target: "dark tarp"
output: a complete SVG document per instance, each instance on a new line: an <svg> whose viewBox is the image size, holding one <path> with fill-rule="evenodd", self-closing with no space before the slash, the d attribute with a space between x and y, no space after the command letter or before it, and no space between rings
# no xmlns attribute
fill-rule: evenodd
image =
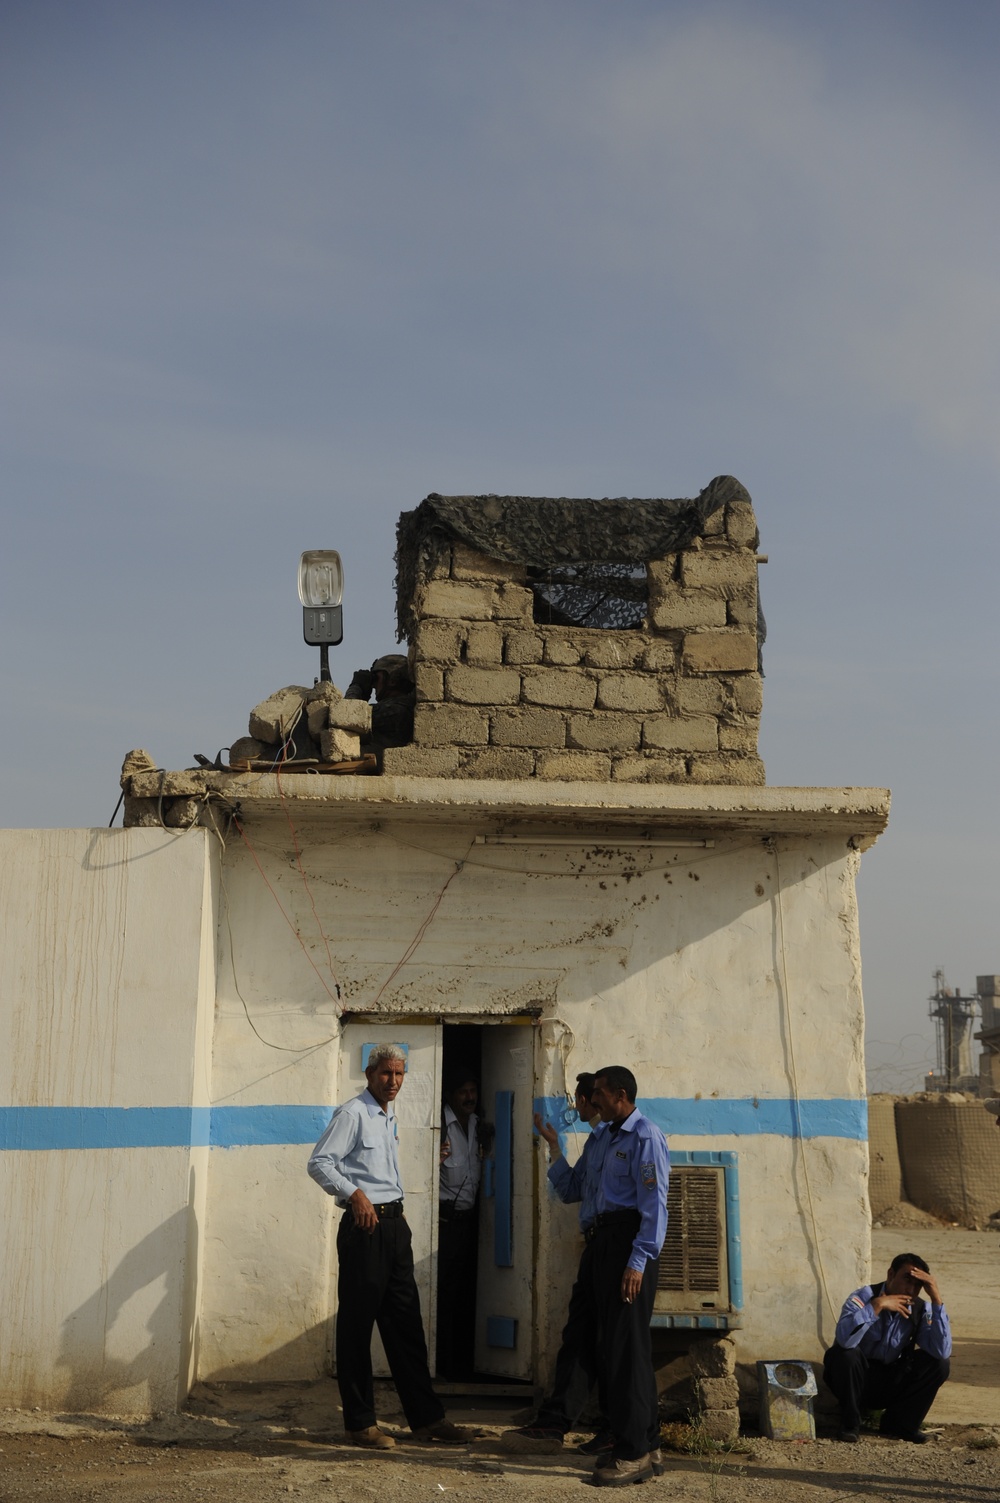
<svg viewBox="0 0 1000 1503"><path fill-rule="evenodd" d="M750 499L744 487L731 476L719 476L694 499L586 499L487 495L446 497L432 492L415 510L401 514L397 528L396 575L398 640L409 639L414 631L413 601L421 582L429 576L443 553L456 539L493 559L542 567L591 560L637 565L683 549L702 533L709 517L726 503Z"/></svg>

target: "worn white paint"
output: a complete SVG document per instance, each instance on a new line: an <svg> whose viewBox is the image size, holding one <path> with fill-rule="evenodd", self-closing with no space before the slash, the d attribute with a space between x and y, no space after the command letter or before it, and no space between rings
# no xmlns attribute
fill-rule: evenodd
<svg viewBox="0 0 1000 1503"><path fill-rule="evenodd" d="M342 778L342 799L289 798L296 843L280 804L242 792L248 847L230 833L224 855L208 831L10 832L2 837L3 988L9 1029L4 1100L14 1104L288 1106L333 1103L342 1087L336 986L348 1015L370 1014L372 1037L398 1036L404 1020L534 1018L534 1077L518 1095L520 1148L536 1162L535 1377L548 1376L576 1260L575 1213L551 1201L544 1184L544 1151L530 1141L530 1095L557 1096L580 1070L611 1061L630 1064L648 1098L864 1097L859 943L854 888L858 851L885 822L885 799L872 790L590 789L574 803L573 785L539 791L513 785ZM323 1372L329 1359L337 1211L305 1173L308 1144L5 1153L7 1266L0 1402L142 1411L175 1404L192 1378L297 1380ZM738 1338L742 1358L818 1355L832 1327L830 1307L867 1274L866 1144L846 1138L673 1137L674 1147L735 1149L740 1156L746 1320ZM579 837L580 845L476 845L475 836L501 828ZM712 846L640 849L630 843L648 826Z"/></svg>

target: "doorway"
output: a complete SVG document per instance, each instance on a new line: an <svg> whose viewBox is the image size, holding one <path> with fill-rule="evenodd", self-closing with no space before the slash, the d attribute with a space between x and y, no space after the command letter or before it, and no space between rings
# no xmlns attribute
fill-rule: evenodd
<svg viewBox="0 0 1000 1503"><path fill-rule="evenodd" d="M411 1228L416 1276L432 1370L436 1369L438 1329L455 1328L454 1307L441 1318L438 1302L460 1300L459 1318L472 1327L462 1360L472 1365L467 1382L531 1382L535 1365L533 1254L535 1223L533 1112L535 1071L533 1022L523 1016L470 1022L420 1019L355 1019L345 1024L341 1044L340 1101L365 1088L364 1066L371 1043L379 1039L399 1043L407 1052L406 1078L396 1104L400 1164L405 1192L406 1216ZM466 1223L473 1251L465 1253L472 1276L462 1305L457 1282L438 1278L441 1243L441 1151L445 1084L456 1073L473 1073L478 1085L477 1114L493 1129L475 1142L480 1177L472 1215ZM377 1375L389 1372L376 1331L373 1342L373 1362ZM441 1354L447 1363L454 1359L454 1350Z"/></svg>

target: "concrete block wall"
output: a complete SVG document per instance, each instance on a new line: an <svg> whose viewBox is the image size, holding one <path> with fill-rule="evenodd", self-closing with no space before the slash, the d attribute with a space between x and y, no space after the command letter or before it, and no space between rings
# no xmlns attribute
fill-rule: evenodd
<svg viewBox="0 0 1000 1503"><path fill-rule="evenodd" d="M641 630L608 630L538 624L525 566L495 560L456 542L421 586L416 605L417 628L411 646L417 697L414 744L386 751L384 771L388 775L713 784L763 784L765 770L756 750L763 689L758 669L757 528L750 503L738 500L717 511L689 549L647 563L648 615Z"/></svg>

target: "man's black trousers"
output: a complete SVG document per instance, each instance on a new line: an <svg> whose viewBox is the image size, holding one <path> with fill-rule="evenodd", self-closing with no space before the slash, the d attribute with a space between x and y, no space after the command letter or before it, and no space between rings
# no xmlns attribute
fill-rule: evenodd
<svg viewBox="0 0 1000 1503"><path fill-rule="evenodd" d="M937 1392L949 1375L950 1364L947 1359L933 1357L915 1348L889 1364L868 1359L859 1349L833 1346L824 1355L824 1379L840 1404L843 1429L858 1432L863 1410L883 1409L882 1430L893 1434L908 1435L917 1431L930 1408Z"/></svg>
<svg viewBox="0 0 1000 1503"><path fill-rule="evenodd" d="M438 1290L436 1336L436 1370L439 1377L456 1380L469 1380L474 1372L477 1264L478 1258L478 1211L476 1207L456 1212L448 1205L440 1208L438 1262Z"/></svg>
<svg viewBox="0 0 1000 1503"><path fill-rule="evenodd" d="M413 1261L410 1229L403 1216L381 1218L372 1233L357 1227L349 1210L342 1216L337 1239L339 1264L336 1345L337 1373L346 1430L359 1431L376 1423L371 1362L372 1325L378 1327L391 1372L408 1424L414 1429L435 1424L445 1415L442 1403L432 1389Z"/></svg>
<svg viewBox="0 0 1000 1503"><path fill-rule="evenodd" d="M656 1288L657 1266L655 1260L647 1260L639 1295L630 1305L622 1301L621 1284L639 1222L638 1213L592 1229L590 1274L598 1325L598 1366L602 1387L602 1395L614 1439L612 1454L615 1459L637 1460L658 1444L658 1400L652 1358L650 1327Z"/></svg>
<svg viewBox="0 0 1000 1503"><path fill-rule="evenodd" d="M544 1401L533 1425L538 1427L558 1430L565 1434L571 1429L587 1404L594 1384L598 1380L597 1349L598 1318L592 1271L593 1243L588 1240L583 1250L577 1278L572 1290L560 1348L556 1361L552 1391ZM602 1382L600 1400L603 1413L604 1398Z"/></svg>

